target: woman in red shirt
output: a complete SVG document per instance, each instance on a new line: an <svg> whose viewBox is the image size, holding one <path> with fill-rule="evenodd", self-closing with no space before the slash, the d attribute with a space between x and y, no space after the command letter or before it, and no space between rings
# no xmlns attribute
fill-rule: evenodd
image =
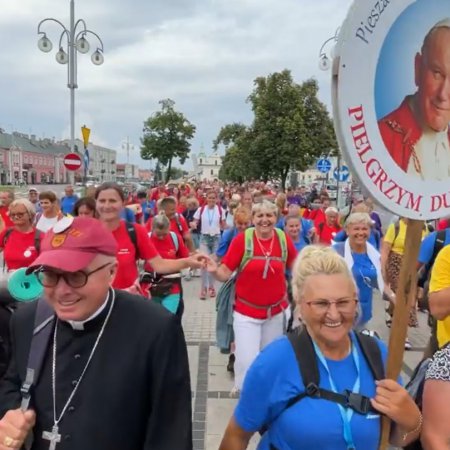
<svg viewBox="0 0 450 450"><path fill-rule="evenodd" d="M195 268L200 268L204 266L205 256L201 254L196 254L188 258L173 260L162 258L151 242L144 227L138 224L126 224L121 218L121 212L125 204L125 196L121 187L114 182L106 182L97 188L95 196L98 217L113 234L118 244L118 252L117 256L118 266L117 274L112 286L117 289L126 289L134 293L140 293L139 278L137 263L139 259L146 261L159 273L173 273L190 267Z"/></svg>
<svg viewBox="0 0 450 450"><path fill-rule="evenodd" d="M27 267L36 259L39 254L40 242L45 234L37 230L33 225L36 215L34 206L26 199L17 199L10 204L9 209L9 216L13 223L13 227L5 229L0 233L0 251L3 251L4 259L4 267L8 272L17 269Z"/></svg>
<svg viewBox="0 0 450 450"><path fill-rule="evenodd" d="M189 251L185 244L183 239L176 233L170 230L170 222L163 212L153 218L152 225L152 230L149 234L150 240L162 258L173 260L185 258L189 257ZM167 278L163 276L158 277L166 286L171 283L172 287L167 287L168 292L164 294L160 293L152 293L152 300L156 301L161 304L171 312L180 316L182 315L183 305L181 274L179 271ZM145 272L155 272L153 267L148 263L144 265Z"/></svg>
<svg viewBox="0 0 450 450"><path fill-rule="evenodd" d="M325 211L325 221L317 225L316 230L316 234L315 243L323 244L327 246L331 245L334 238L343 228L339 225L339 214L337 209L333 207L328 207Z"/></svg>
<svg viewBox="0 0 450 450"><path fill-rule="evenodd" d="M209 269L219 281L227 281L232 275L234 271L239 270L236 282L233 322L236 346L235 375L235 390L240 391L247 370L260 351L268 344L285 332L289 313L285 275L285 270L291 268L295 259L297 252L291 239L281 230L275 229L278 213L277 206L266 200L252 206L252 221L255 226L244 233L238 234L232 241L228 250L219 267L213 262L209 262ZM248 239L251 239L253 250L252 254L244 267L240 266L246 252Z"/></svg>

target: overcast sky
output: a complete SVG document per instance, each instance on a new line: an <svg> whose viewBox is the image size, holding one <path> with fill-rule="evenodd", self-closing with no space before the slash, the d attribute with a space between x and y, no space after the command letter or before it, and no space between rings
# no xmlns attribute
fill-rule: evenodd
<svg viewBox="0 0 450 450"><path fill-rule="evenodd" d="M246 100L252 89L254 79L286 68L291 70L297 83L314 76L319 82L321 99L330 107L330 73L318 69L318 52L323 42L334 34L345 18L352 0L76 0L76 18L84 18L89 28L100 35L105 45L105 64L98 67L91 64L89 55L78 55L78 88L76 92L76 134L80 137L79 129L84 123L92 129L91 142L120 150L125 163L125 154L121 147L127 136L135 146L132 162L139 162L139 144L144 120L159 108L159 99L172 98L177 108L198 128L191 149L197 153L202 145L209 154L212 142L223 125L237 121L250 124L252 116ZM58 64L55 60L60 30L56 24L45 24L44 29L55 46L51 54L41 53L37 47L37 24L46 17L58 18L67 26L69 19L69 0L0 0L0 32L2 47L0 54L0 126L8 132L14 130L43 137L69 138L69 91L66 85L67 68ZM96 46L94 38L89 38L92 47ZM143 162L142 167L150 167L149 162Z"/></svg>

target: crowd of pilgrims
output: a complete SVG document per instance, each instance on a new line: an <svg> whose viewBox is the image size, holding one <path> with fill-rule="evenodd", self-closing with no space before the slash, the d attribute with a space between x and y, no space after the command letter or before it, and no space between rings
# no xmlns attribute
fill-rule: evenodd
<svg viewBox="0 0 450 450"><path fill-rule="evenodd" d="M398 381L386 380L375 382L354 333L366 330L371 319L374 290L379 290L386 304L386 324L390 327L405 242L407 219L398 217L385 230L371 200L357 195L345 213L334 207L326 189L300 187L283 190L277 186L260 182L230 184L214 181L167 187L162 183L148 191L126 192L118 184L108 182L88 190L80 199L70 185L60 200L52 191L29 189L28 198L15 198L11 191L0 192L0 245L4 258L4 272L29 266L38 257L40 240L63 216L86 216L98 219L111 231L118 245L118 270L111 287L149 298L181 318L184 308L183 283L201 277L197 301L217 298L217 326L218 344L222 352L230 354L227 369L234 374L235 383L232 395L241 397L223 438L221 450L245 450L252 435L266 425L271 424L258 449L305 448L376 448L379 440L379 413L388 415L395 424L390 440L398 446L418 439L423 421L420 411ZM371 399L372 415L352 417L334 404L321 404L318 410L312 399L303 400L299 405L288 409L282 406L296 391L304 389L293 351L287 339L279 339L289 330L302 326L307 328L320 363L320 373L328 388L339 391L360 389ZM430 266L436 233L425 224L418 268ZM189 260L197 251L209 256L202 269L189 269ZM418 327L417 314L422 293L419 288L418 302L410 306L410 327ZM343 347L331 345L338 334L350 336ZM382 358L386 362L387 348L377 339ZM442 221L437 228L447 229L447 221ZM317 439L325 439L324 447L317 444ZM411 348L408 338L404 348ZM442 336L440 346L447 342Z"/></svg>

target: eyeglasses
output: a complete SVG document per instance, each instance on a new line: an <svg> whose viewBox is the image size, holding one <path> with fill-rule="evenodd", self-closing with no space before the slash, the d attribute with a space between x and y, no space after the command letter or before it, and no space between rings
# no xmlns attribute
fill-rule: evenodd
<svg viewBox="0 0 450 450"><path fill-rule="evenodd" d="M12 219L21 219L28 213L11 213L10 212L9 217Z"/></svg>
<svg viewBox="0 0 450 450"><path fill-rule="evenodd" d="M87 283L90 276L95 273L105 268L112 263L107 263L89 272L80 271L72 272L56 272L50 269L44 267L35 272L34 272L42 286L49 288L56 287L62 277L66 284L73 288L79 288L84 287Z"/></svg>
<svg viewBox="0 0 450 450"><path fill-rule="evenodd" d="M315 300L306 303L309 307L317 313L326 313L330 308L333 303L339 312L344 313L349 313L353 312L354 307L358 301L357 299L341 299L336 301L332 301L323 299L319 300Z"/></svg>

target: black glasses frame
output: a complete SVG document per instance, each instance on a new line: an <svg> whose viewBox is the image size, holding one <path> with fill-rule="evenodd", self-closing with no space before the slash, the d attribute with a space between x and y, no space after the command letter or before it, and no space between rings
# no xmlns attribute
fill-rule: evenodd
<svg viewBox="0 0 450 450"><path fill-rule="evenodd" d="M79 288L84 287L87 283L90 276L95 273L107 267L113 263L109 262L89 272L82 271L70 272L56 272L53 270L43 267L34 272L40 283L43 287L51 288L57 286L61 278L63 278L66 284L73 288ZM43 278L45 275L45 273L50 273L56 277L54 282L49 283L45 283ZM82 275L85 277L79 282L74 282L74 278L70 278L75 276L79 276Z"/></svg>

